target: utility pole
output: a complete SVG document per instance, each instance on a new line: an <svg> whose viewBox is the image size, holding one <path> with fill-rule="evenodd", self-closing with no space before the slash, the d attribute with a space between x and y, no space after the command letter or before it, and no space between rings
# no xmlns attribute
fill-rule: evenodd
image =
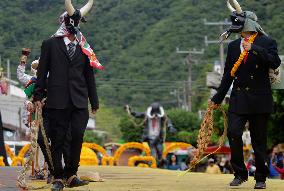
<svg viewBox="0 0 284 191"><path fill-rule="evenodd" d="M179 54L187 54L187 57L185 63L187 64L188 68L188 72L187 89L186 93L187 95L187 105L186 110L190 112L192 111L192 77L192 66L194 62L193 57L193 55L199 55L204 54L204 49L200 50L199 51L194 48L193 50L181 50L178 48L176 48L176 52Z"/></svg>
<svg viewBox="0 0 284 191"><path fill-rule="evenodd" d="M223 73L225 61L224 54L224 43L229 43L232 41L230 40L226 40L220 43L221 39L222 39L220 35L220 37L219 40L208 40L208 38L209 37L205 36L205 45L208 46L210 44L220 44L219 54L220 54L221 73L222 75ZM224 26L230 26L231 24L232 23L227 20L229 19L225 19L225 21L215 22L208 22L205 18L204 20L204 25L213 26L219 26L220 33L221 35L224 31Z"/></svg>
<svg viewBox="0 0 284 191"><path fill-rule="evenodd" d="M11 76L10 65L10 61L11 60L7 59L7 79L10 80L11 80Z"/></svg>

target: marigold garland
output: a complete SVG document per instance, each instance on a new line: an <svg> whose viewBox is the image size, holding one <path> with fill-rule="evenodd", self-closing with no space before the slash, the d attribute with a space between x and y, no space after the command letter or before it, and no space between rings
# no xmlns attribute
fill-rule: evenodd
<svg viewBox="0 0 284 191"><path fill-rule="evenodd" d="M30 145L31 144L27 144L23 147L22 147L18 155L18 157L24 158L26 153L29 151Z"/></svg>
<svg viewBox="0 0 284 191"><path fill-rule="evenodd" d="M156 161L154 157L150 156L134 156L130 158L129 158L128 162L128 166L135 166L135 162L139 161L144 162L151 162L151 168L157 168ZM147 167L144 165L147 165L148 168L149 166L150 165L144 164L143 163L142 167ZM138 167L140 165L139 163Z"/></svg>
<svg viewBox="0 0 284 191"><path fill-rule="evenodd" d="M119 165L119 160L122 153L126 150L132 148L139 149L145 152L145 155L150 156L151 156L151 152L149 148L145 147L142 143L134 142L128 142L130 143L126 143L122 145L121 145L115 153L114 156L114 160L117 165Z"/></svg>
<svg viewBox="0 0 284 191"><path fill-rule="evenodd" d="M11 159L12 161L15 156L10 147L6 144L5 145L5 149L8 155Z"/></svg>
<svg viewBox="0 0 284 191"><path fill-rule="evenodd" d="M99 152L104 156L108 156L107 152L106 151L103 147L94 143L83 143L83 146L86 147L87 147L98 152Z"/></svg>
<svg viewBox="0 0 284 191"><path fill-rule="evenodd" d="M144 163L139 163L137 167L145 168L149 168L149 165L148 165Z"/></svg>
<svg viewBox="0 0 284 191"><path fill-rule="evenodd" d="M241 64L244 59L248 54L248 51L244 50L240 55L237 61L234 65L231 71L231 73L230 71L232 77L235 77L235 74ZM255 34L250 36L248 40L249 43L252 44L256 38L258 34L259 33L255 33Z"/></svg>
<svg viewBox="0 0 284 191"><path fill-rule="evenodd" d="M0 166L5 166L4 159L4 158L0 156Z"/></svg>
<svg viewBox="0 0 284 191"><path fill-rule="evenodd" d="M177 143L172 143L169 147L164 150L162 157L165 158L166 158L166 157L170 151L171 151L178 148L188 148L193 147L191 144L187 143L179 142L175 142Z"/></svg>
<svg viewBox="0 0 284 191"><path fill-rule="evenodd" d="M108 166L106 165L113 166L114 164L114 157L103 156L102 161L102 166Z"/></svg>
<svg viewBox="0 0 284 191"><path fill-rule="evenodd" d="M90 148L83 146L82 147L80 158L80 165L83 166L97 166L99 163L96 153Z"/></svg>
<svg viewBox="0 0 284 191"><path fill-rule="evenodd" d="M23 166L25 162L24 158L19 156L15 157L14 157L12 161L11 166L19 166L18 163L19 162L20 162L20 166Z"/></svg>

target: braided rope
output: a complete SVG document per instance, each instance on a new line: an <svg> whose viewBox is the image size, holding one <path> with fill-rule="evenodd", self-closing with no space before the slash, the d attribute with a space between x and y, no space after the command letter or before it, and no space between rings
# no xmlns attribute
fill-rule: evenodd
<svg viewBox="0 0 284 191"><path fill-rule="evenodd" d="M207 110L204 116L203 120L201 124L197 141L197 151L193 159L190 164L189 169L180 175L184 175L189 172L198 164L203 160L209 156L216 153L224 144L227 135L228 125L227 115L224 109L219 106L217 107L210 105ZM214 128L214 121L213 114L216 109L222 112L224 119L224 130L222 135L219 139L218 144L218 148L214 151L201 158L204 154L204 153L207 148L213 134Z"/></svg>
<svg viewBox="0 0 284 191"><path fill-rule="evenodd" d="M18 187L19 187L25 190L35 190L44 189L49 187L49 185L41 187L36 188L34 187L28 186L26 182L26 176L28 171L29 171L32 164L32 162L36 154L37 148L37 146L38 132L40 128L44 139L44 141L48 155L51 165L52 170L53 168L53 164L52 160L51 153L48 142L46 134L43 126L42 111L41 109L37 108L36 107L35 116L35 121L32 122L31 127L31 143L29 151L29 155L28 159L25 163L24 166L20 172L17 180Z"/></svg>

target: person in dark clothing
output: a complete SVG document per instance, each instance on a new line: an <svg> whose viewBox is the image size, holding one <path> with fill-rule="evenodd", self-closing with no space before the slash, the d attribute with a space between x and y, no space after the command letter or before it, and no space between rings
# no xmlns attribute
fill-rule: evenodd
<svg viewBox="0 0 284 191"><path fill-rule="evenodd" d="M86 128L89 117L88 106L88 98L92 108L92 112L95 114L99 107L99 103L96 88L95 78L93 68L103 69L79 28L79 23L90 10L94 0L90 0L84 7L79 10L75 9L70 0L65 0L66 11L60 18L61 25L57 32L50 39L43 41L41 51L40 61L38 69L36 88L34 96L34 101L37 107L41 107L45 89L47 89L47 99L46 106L48 109L48 117L50 132L52 158L54 167L54 181L51 191L62 191L64 187L63 179L67 179L66 184L69 187L76 187L88 184L88 182L80 180L77 176L84 133ZM69 129L71 130L71 138L69 150L64 170L61 161L64 150L64 144ZM45 82L48 78L48 83Z"/></svg>
<svg viewBox="0 0 284 191"><path fill-rule="evenodd" d="M176 130L173 126L172 122L171 121L167 116L165 112L163 107L158 103L152 103L144 113L131 111L131 110L128 105L124 107L128 113L136 118L139 118L144 119L144 124L145 126L143 130L142 141L144 141L148 143L151 150L151 155L157 160L159 168L162 163L163 144L165 143L166 135L167 129L168 131L173 133L177 131Z"/></svg>
<svg viewBox="0 0 284 191"><path fill-rule="evenodd" d="M255 179L256 180L255 189L265 189L266 185L265 181L268 173L268 169L266 161L267 124L269 116L273 111L273 102L269 74L269 70L278 68L281 62L278 55L277 46L276 41L266 35L266 34L257 22L257 17L253 12L247 11L243 11L237 0L233 0L233 7L228 0L228 6L232 13L231 17L232 25L227 33L233 32L237 32L241 33L241 38L235 40L228 45L228 52L221 84L217 92L211 99L210 106L216 107L221 103L233 82L232 92L230 97L228 113L228 136L231 149L231 164L234 170L235 177L229 186L238 186L248 180L248 172L244 163L242 135L246 122L249 121L253 148L255 155L256 166Z"/></svg>

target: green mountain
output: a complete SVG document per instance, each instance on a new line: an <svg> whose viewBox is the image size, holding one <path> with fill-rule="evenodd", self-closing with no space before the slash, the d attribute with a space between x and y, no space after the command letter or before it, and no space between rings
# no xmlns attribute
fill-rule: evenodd
<svg viewBox="0 0 284 191"><path fill-rule="evenodd" d="M205 26L203 18L209 21L222 21L230 15L226 5L226 0L96 0L94 8L87 18L89 23L81 25L82 30L95 51L102 64L106 67L105 71L96 73L100 97L106 105L120 106L127 104L144 108L153 101L159 101L167 107L177 107L177 97L169 92L176 90L182 97L187 77L187 66L182 63L186 55L176 53L176 47L187 50L192 49L205 49L205 54L193 57L199 61L193 67L192 73L193 85L193 107L195 111L202 107L208 98L208 90L205 86L206 71L211 71L214 61L219 59L219 48L217 44L206 47L204 41L204 36L208 34L208 39L217 39L220 33L217 26ZM0 54L3 61L9 58L12 64L13 78L15 78L15 68L19 59L21 47L30 47L32 51L31 58L40 54L40 46L42 41L54 33L58 27L57 19L64 10L64 0L0 0ZM282 34L284 30L283 22L284 18L283 6L284 0L238 0L244 9L255 11L259 17L260 23L269 35L277 39L280 53L284 54L284 38ZM73 0L74 6L80 7L87 1L81 0Z"/></svg>

